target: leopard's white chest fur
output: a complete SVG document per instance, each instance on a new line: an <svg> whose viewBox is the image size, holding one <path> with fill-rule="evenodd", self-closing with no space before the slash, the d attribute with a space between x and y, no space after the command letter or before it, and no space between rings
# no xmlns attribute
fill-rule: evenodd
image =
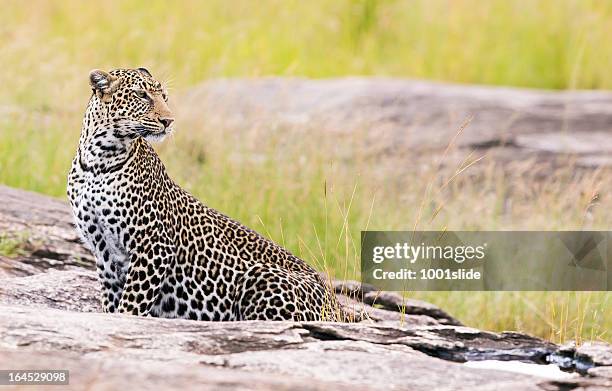
<svg viewBox="0 0 612 391"><path fill-rule="evenodd" d="M118 179L112 175L95 175L89 172L73 168L69 180L68 191L76 228L84 243L93 253L97 261L97 267L101 278L115 280L120 287L124 282L129 264L128 253L125 249L122 226L126 226L124 212L116 206L121 203L119 192L113 184Z"/></svg>

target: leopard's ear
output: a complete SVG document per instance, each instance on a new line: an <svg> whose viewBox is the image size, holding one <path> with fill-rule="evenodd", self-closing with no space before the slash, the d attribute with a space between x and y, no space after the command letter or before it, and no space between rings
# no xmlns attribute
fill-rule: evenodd
<svg viewBox="0 0 612 391"><path fill-rule="evenodd" d="M110 102L112 95L116 90L120 82L118 78L114 76L107 72L101 70L95 69L90 72L89 77L90 84L95 94L104 102Z"/></svg>
<svg viewBox="0 0 612 391"><path fill-rule="evenodd" d="M143 67L141 67L137 68L138 71L144 74L149 77L153 77L149 70Z"/></svg>

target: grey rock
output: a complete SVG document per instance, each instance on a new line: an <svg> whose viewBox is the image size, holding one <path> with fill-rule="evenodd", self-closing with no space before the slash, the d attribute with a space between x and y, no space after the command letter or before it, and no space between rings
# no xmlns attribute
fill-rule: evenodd
<svg viewBox="0 0 612 391"><path fill-rule="evenodd" d="M406 327L418 325L437 325L442 323L439 320L427 315L422 315L399 311L389 310L373 307L365 303L341 294L337 294L341 305L346 312L350 314L354 314L356 319L361 319L362 322L399 327Z"/></svg>
<svg viewBox="0 0 612 391"><path fill-rule="evenodd" d="M349 312L353 312L365 311L370 319L382 321L415 322L422 325L431 324L461 325L463 324L435 305L419 300L405 298L398 293L382 291L371 285L352 280L344 281L332 281L335 292L344 299L340 301ZM382 307L383 311L376 307Z"/></svg>
<svg viewBox="0 0 612 391"><path fill-rule="evenodd" d="M53 270L24 277L15 277L2 279L0 285L0 303L12 305L23 305L29 308L50 308L73 311L88 312L102 312L102 307L100 301L99 284L95 272L89 270L81 269L79 270Z"/></svg>
<svg viewBox="0 0 612 391"><path fill-rule="evenodd" d="M330 144L335 155L349 158L354 152L351 148L358 145L366 149L366 154L383 158L438 152L446 147L467 119L473 118L456 142L459 148L500 149L511 151L491 154L494 159L519 161L528 157L549 159L569 154L606 156L612 144L612 93L599 91L544 91L515 88L459 85L400 79L366 78L352 78L314 80L283 78L210 80L177 98L183 107L198 107L180 114L210 128L229 128L239 136L254 129L261 141L281 137L311 137L315 131L319 145ZM608 165L610 161L603 159L587 159L589 165Z"/></svg>
<svg viewBox="0 0 612 391"><path fill-rule="evenodd" d="M362 324L345 324L339 325L327 323L318 324L304 324L303 327L309 330L311 334L316 335L321 339L326 339L366 341L381 344L396 344L405 345L434 357L452 361L461 362L476 360L518 360L527 362L546 363L546 357L556 351L557 346L539 339L521 333L507 332L499 334L460 326L418 326L405 328L387 327L376 325L366 327Z"/></svg>
<svg viewBox="0 0 612 391"><path fill-rule="evenodd" d="M39 268L24 262L22 260L11 258L4 256L0 255L0 278L6 278L18 276L19 277L32 275L40 272Z"/></svg>
<svg viewBox="0 0 612 391"><path fill-rule="evenodd" d="M612 366L612 350L610 349L610 345L602 342L587 342L582 345L576 349L576 353L575 354L578 359L587 359L591 361L594 365L599 366Z"/></svg>
<svg viewBox="0 0 612 391"><path fill-rule="evenodd" d="M375 322L354 324L315 323L306 324L288 323L286 327L300 330L306 337L324 340L355 341L363 341L385 345L404 345L436 357L461 362L469 360L496 359L517 359L525 361L544 362L546 356L556 351L557 346L523 334L513 333L497 334L464 327L440 326L432 318L432 322L414 321L410 315L406 315L403 325L399 319L388 318L380 325ZM4 279L0 288L0 304L10 306L19 305L25 308L44 310L48 308L84 312L101 312L98 300L98 288L94 272L83 270L71 270L69 271L51 271L30 276ZM240 324L233 323L222 327L223 332L242 328ZM283 323L270 323L274 329ZM251 346L248 350L258 350L257 346ZM16 319L14 314L11 321L14 326ZM216 342L224 346L220 337ZM232 353L230 349L225 353ZM390 313L400 315L396 312Z"/></svg>
<svg viewBox="0 0 612 391"><path fill-rule="evenodd" d="M26 266L16 266L14 262L0 261L0 276L19 275L26 273L43 272L50 268L63 270L73 267L93 267L94 263L93 257L83 246L73 226L71 212L66 202L31 192L15 189L0 185L0 232L2 236L10 238L20 243L25 253L15 259Z"/></svg>
<svg viewBox="0 0 612 391"><path fill-rule="evenodd" d="M417 315L425 315L435 319L441 324L454 325L462 325L459 321L435 305L419 300L405 298L398 294L393 292L377 291L379 292L369 292L363 296L363 302L370 305L377 304L387 310Z"/></svg>
<svg viewBox="0 0 612 391"><path fill-rule="evenodd" d="M44 352L8 351L0 351L0 368L15 368L15 363L19 363L20 369L35 369L48 368L69 370L69 386L43 386L51 389L70 390L114 391L128 388L133 391L182 390L189 390L193 389L209 391L235 390L244 391L248 390L313 391L323 391L349 387L346 383L321 382L308 378L302 378L295 376L281 376L277 374L252 372L183 362L129 359L110 352L103 357L84 357L80 354L64 350L49 350ZM350 388L359 391L373 389L354 384ZM34 386L26 387L22 389L35 389Z"/></svg>
<svg viewBox="0 0 612 391"><path fill-rule="evenodd" d="M612 374L610 370L612 367L612 348L610 344L601 342L586 342L577 348L576 343L572 342L558 348L554 353L547 358L548 361L553 363L566 370L574 370L582 374L605 376L612 378Z"/></svg>
<svg viewBox="0 0 612 391"><path fill-rule="evenodd" d="M46 362L56 368L70 368L80 380L92 375L88 367L98 370L94 383L119 382L120 375L139 371L144 374L130 380L130 385L139 379L135 387L152 386L157 380L172 388L195 386L195 381L210 374L211 380L203 382L204 386L223 378L229 389L272 389L278 384L318 390L323 383L334 389L342 382L356 388L423 390L437 389L444 390L538 389L540 378L501 371L468 368L459 364L431 357L410 348L395 330L366 325L278 322L236 322L220 323L135 317L0 305L0 312L12 316L0 318L0 351L7 351L15 357L21 354L30 359L30 365L38 365L51 355L60 359ZM327 340L331 329L337 334L363 334L363 340ZM157 372L168 376L165 366L174 379L158 380ZM75 359L63 361L68 354Z"/></svg>
<svg viewBox="0 0 612 391"><path fill-rule="evenodd" d="M514 139L517 146L525 148L539 150L543 152L556 153L579 154L608 154L612 153L612 131L607 132L573 133L543 133L519 135Z"/></svg>

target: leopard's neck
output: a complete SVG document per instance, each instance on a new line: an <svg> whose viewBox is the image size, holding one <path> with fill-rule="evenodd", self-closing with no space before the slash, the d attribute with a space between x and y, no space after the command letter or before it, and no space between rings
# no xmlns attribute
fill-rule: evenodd
<svg viewBox="0 0 612 391"><path fill-rule="evenodd" d="M117 130L113 119L108 116L106 112L105 107L100 105L95 98L92 98L84 116L78 148L74 163L78 165L78 169L97 175L113 172L127 163L130 159L138 150L140 145L145 141L138 137L130 137L122 136Z"/></svg>

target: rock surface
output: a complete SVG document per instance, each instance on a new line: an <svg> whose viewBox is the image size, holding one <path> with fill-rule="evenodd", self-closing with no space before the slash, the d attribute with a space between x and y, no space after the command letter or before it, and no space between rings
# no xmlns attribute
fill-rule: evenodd
<svg viewBox="0 0 612 391"><path fill-rule="evenodd" d="M353 281L333 282L346 309L365 314L365 320L359 323L285 322L232 322L222 323L135 317L100 313L97 282L91 258L80 244L71 226L68 209L63 202L26 192L0 187L0 226L3 237L20 238L23 248L15 257L0 257L0 368L43 368L70 369L70 389L114 390L128 385L135 390L174 389L289 390L353 389L358 390L390 389L409 390L517 390L607 389L612 386L611 346L604 344L561 347L527 335L513 332L493 333L463 326L447 312L428 303L405 299L391 292L381 292ZM586 374L554 379L502 370L469 367L461 363L476 360L519 360L535 364L554 362L569 370L577 369Z"/></svg>
<svg viewBox="0 0 612 391"><path fill-rule="evenodd" d="M220 323L141 318L118 315L94 314L1 305L0 311L11 315L0 320L0 349L25 353L40 352L68 352L77 357L110 363L121 361L128 368L134 363L151 362L186 368L188 373L200 366L204 375L212 368L224 368L227 372L225 381L238 382L243 388L263 374L272 374L290 384L292 379L306 389L316 386L316 382L349 383L358 387L378 389L388 387L400 389L488 389L494 387L509 389L537 389L538 379L502 372L471 369L458 364L430 357L410 347L412 342L405 334L419 331L360 325L281 322L248 322ZM444 333L433 329L419 332L431 332L430 343L439 338L439 346L454 345L461 342L448 340ZM149 373L160 367L145 368ZM81 363L73 372L81 371ZM314 379L315 383L311 385L308 379ZM250 379L245 372L255 377Z"/></svg>
<svg viewBox="0 0 612 391"><path fill-rule="evenodd" d="M383 159L406 155L413 157L418 154L442 152L468 118L473 118L467 128L456 141L457 147L469 150L487 149L491 158L502 161L518 161L530 158L550 160L574 155L577 165L587 167L612 166L612 93L596 91L570 92L541 91L525 89L459 85L397 79L353 78L312 80L279 78L259 79L229 79L208 81L177 98L181 107L198 107L198 111L188 110L180 113L179 118L190 117L199 124L215 129L230 128L232 134L241 135L252 130L263 143L271 136L309 139L316 133L317 145L330 141L337 156L354 156L354 148L365 149L365 154Z"/></svg>
<svg viewBox="0 0 612 391"><path fill-rule="evenodd" d="M45 271L50 268L62 270L74 267L91 267L94 263L93 257L81 244L79 237L73 227L73 221L69 207L66 202L34 193L15 189L0 185L0 240L10 240L16 243L22 253L10 260L5 257L0 257L0 276L27 275L38 272Z"/></svg>

